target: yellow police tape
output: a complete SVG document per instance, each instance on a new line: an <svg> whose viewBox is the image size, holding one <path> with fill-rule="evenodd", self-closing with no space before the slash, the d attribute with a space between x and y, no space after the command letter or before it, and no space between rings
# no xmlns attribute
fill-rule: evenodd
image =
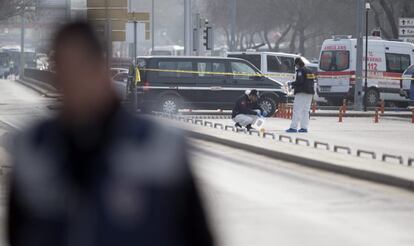
<svg viewBox="0 0 414 246"><path fill-rule="evenodd" d="M258 77L287 78L291 78L295 76L291 74L263 74L255 73L257 74L245 73L241 73L219 72L200 71L182 70L159 69L158 69L139 68L139 71L157 72L174 73L192 74L205 75L212 75L235 76ZM357 77L354 75L342 75L338 76L322 75L317 75L311 74L307 79L328 78L334 79L345 78L349 78L356 79L358 78L365 79L365 77ZM377 76L368 76L367 79L374 79L397 80L414 80L414 78L393 77Z"/></svg>

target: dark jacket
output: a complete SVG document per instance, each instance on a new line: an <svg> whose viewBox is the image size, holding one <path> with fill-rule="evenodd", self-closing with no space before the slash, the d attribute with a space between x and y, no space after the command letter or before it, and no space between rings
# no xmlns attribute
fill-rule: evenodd
<svg viewBox="0 0 414 246"><path fill-rule="evenodd" d="M119 108L102 120L80 127L67 128L57 119L48 120L27 131L18 138L14 150L14 165L9 202L8 229L8 238L11 246L93 246L144 245L177 246L212 245L212 239L207 225L199 195L190 172L184 137L178 132L147 119L133 117Z"/></svg>
<svg viewBox="0 0 414 246"><path fill-rule="evenodd" d="M263 111L262 109L257 102L254 103L250 101L247 95L243 95L238 99L234 108L232 112L232 118L235 118L238 114L257 115L257 112L253 110L260 110L261 113L263 113Z"/></svg>
<svg viewBox="0 0 414 246"><path fill-rule="evenodd" d="M305 67L298 69L296 75L296 81L292 83L292 87L294 90L295 95L298 93L314 94L315 92L314 88L315 76L310 70Z"/></svg>

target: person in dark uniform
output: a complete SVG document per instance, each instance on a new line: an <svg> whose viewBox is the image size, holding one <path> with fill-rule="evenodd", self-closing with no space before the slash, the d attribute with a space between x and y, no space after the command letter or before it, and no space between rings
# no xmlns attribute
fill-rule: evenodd
<svg viewBox="0 0 414 246"><path fill-rule="evenodd" d="M101 43L90 25L81 22L64 25L58 32L54 42L56 73L56 83L63 97L63 106L56 116L39 123L19 134L12 152L13 166L8 203L8 241L10 246L103 246L136 245L177 246L212 246L213 242L199 194L190 170L185 138L180 132L149 119L131 115L121 108L120 103L112 86Z"/></svg>
<svg viewBox="0 0 414 246"><path fill-rule="evenodd" d="M267 117L266 112L260 107L258 103L259 95L256 89L250 91L246 91L246 93L238 99L234 108L232 112L232 119L236 122L235 126L239 128L246 127L247 130L251 130L252 126L259 117Z"/></svg>
<svg viewBox="0 0 414 246"><path fill-rule="evenodd" d="M314 87L315 76L305 65L301 58L295 58L295 65L297 69L296 77L296 81L289 83L294 90L295 97L294 101L292 121L290 127L286 132L291 133L301 132L302 133L307 133L309 125L309 114L313 97L315 92ZM298 130L299 124L301 128Z"/></svg>

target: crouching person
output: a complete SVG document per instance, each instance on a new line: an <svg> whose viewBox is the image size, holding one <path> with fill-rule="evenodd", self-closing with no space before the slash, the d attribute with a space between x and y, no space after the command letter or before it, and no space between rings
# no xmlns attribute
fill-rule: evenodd
<svg viewBox="0 0 414 246"><path fill-rule="evenodd" d="M252 126L256 121L260 117L267 117L266 113L261 108L258 103L259 95L256 89L250 91L246 91L245 95L241 96L237 101L232 113L232 118L235 122L235 126L239 128L245 127L249 131L254 128Z"/></svg>

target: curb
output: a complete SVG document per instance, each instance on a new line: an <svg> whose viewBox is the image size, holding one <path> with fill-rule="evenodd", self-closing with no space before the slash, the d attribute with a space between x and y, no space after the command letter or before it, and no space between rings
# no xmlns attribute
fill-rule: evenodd
<svg viewBox="0 0 414 246"><path fill-rule="evenodd" d="M350 113L348 112L343 115L344 118L348 117L353 118L367 118L374 117L375 113L376 112L365 113L367 114L354 113ZM383 113L385 114L380 114L381 117L387 117L406 118L410 118L411 120L412 115L407 113L408 114L394 113ZM322 112L318 113L311 113L310 116L313 117L338 117L339 114L337 113L325 113Z"/></svg>
<svg viewBox="0 0 414 246"><path fill-rule="evenodd" d="M15 81L31 89L48 98L59 98L60 96L61 95L56 92L52 92L56 90L52 87L52 86L36 80L28 78L22 78Z"/></svg>
<svg viewBox="0 0 414 246"><path fill-rule="evenodd" d="M414 179L399 177L384 173L337 165L327 161L323 161L281 152L280 151L267 149L244 143L242 143L232 140L198 132L194 130L184 130L188 137L224 145L235 148L247 151L255 154L262 155L272 158L284 161L291 162L304 166L349 176L360 179L372 181L374 182L414 191Z"/></svg>

